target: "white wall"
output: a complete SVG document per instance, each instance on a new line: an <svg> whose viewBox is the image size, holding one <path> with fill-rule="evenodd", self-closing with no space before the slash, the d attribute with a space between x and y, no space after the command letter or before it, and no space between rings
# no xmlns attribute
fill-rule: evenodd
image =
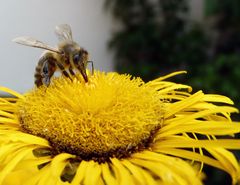
<svg viewBox="0 0 240 185"><path fill-rule="evenodd" d="M0 81L0 85L8 87L22 93L33 87L34 79L34 70L42 50L19 45L11 42L12 39L18 36L24 35L31 36L48 43L53 46L57 43L57 39L54 34L54 26L63 23L67 23L71 25L74 39L83 47L88 50L94 63L95 68L100 70L109 71L113 69L112 55L107 49L106 43L110 36L112 23L109 14L105 13L103 9L103 4L104 0L6 0L8 1L0 0Z"/></svg>

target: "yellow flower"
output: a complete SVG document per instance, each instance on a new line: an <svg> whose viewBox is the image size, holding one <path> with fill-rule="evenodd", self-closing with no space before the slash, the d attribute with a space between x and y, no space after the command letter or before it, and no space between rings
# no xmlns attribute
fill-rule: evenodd
<svg viewBox="0 0 240 185"><path fill-rule="evenodd" d="M231 175L234 184L238 181L240 172L238 163L234 155L227 149L240 149L240 143L239 139L234 138L234 134L240 132L240 127L239 123L231 121L230 114L238 110L228 105L234 104L229 98L218 95L205 94L201 91L191 94L191 87L171 82L165 80L170 77L184 72L173 73L167 76L145 83L141 79L115 73L105 73L97 71L93 76L89 76L88 84L79 76L73 80L63 77L53 79L49 87L42 86L22 95L4 87L0 87L0 90L8 93L14 97L0 97L0 185L23 185L58 185L65 184L78 185L82 184L89 185L101 184L112 185L138 184L197 185L202 184L202 172L203 164L210 165L225 171Z"/></svg>

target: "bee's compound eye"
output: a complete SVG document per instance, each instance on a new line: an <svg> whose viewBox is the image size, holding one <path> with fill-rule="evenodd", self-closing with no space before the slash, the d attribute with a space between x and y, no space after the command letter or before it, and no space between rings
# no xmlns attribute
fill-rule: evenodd
<svg viewBox="0 0 240 185"><path fill-rule="evenodd" d="M80 59L80 55L79 54L75 54L73 57L73 61L74 63L78 63Z"/></svg>

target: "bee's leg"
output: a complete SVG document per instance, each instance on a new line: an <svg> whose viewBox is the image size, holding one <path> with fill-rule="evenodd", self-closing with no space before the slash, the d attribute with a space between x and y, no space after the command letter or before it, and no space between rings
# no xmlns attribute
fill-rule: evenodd
<svg viewBox="0 0 240 185"><path fill-rule="evenodd" d="M41 73L43 85L44 84L48 86L50 83L50 79L53 74L54 73L50 74L50 65L48 64L51 64L47 61L46 61L43 66L42 71L42 75Z"/></svg>
<svg viewBox="0 0 240 185"><path fill-rule="evenodd" d="M87 61L87 64L89 64L90 62L91 66L91 73L93 76L94 72L94 68L93 61Z"/></svg>
<svg viewBox="0 0 240 185"><path fill-rule="evenodd" d="M69 67L69 71L72 76L75 76L75 71L74 73L73 69L71 65Z"/></svg>
<svg viewBox="0 0 240 185"><path fill-rule="evenodd" d="M38 87L44 84L48 86L50 84L50 80L56 70L55 59L51 57L48 56L50 55L45 55L39 59L38 66L36 67L35 78L35 83L37 87Z"/></svg>
<svg viewBox="0 0 240 185"><path fill-rule="evenodd" d="M88 79L85 66L82 62L80 63L78 63L80 64L75 67L79 70L79 71L84 79L85 82L88 82Z"/></svg>
<svg viewBox="0 0 240 185"><path fill-rule="evenodd" d="M60 62L56 61L56 64L61 71L63 75L71 79L70 75L69 74L65 69L64 67Z"/></svg>

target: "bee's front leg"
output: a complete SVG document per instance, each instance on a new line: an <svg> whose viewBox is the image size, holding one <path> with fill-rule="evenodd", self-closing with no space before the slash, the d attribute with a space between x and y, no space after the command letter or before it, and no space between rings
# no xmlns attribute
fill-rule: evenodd
<svg viewBox="0 0 240 185"><path fill-rule="evenodd" d="M87 61L87 64L91 64L91 75L95 74L94 73L94 68L93 61Z"/></svg>
<svg viewBox="0 0 240 185"><path fill-rule="evenodd" d="M75 76L76 75L71 65L69 67L69 71L72 76Z"/></svg>
<svg viewBox="0 0 240 185"><path fill-rule="evenodd" d="M68 72L67 72L62 64L61 62L60 64L60 62L56 60L55 62L57 66L61 71L63 75L71 79L71 78Z"/></svg>

